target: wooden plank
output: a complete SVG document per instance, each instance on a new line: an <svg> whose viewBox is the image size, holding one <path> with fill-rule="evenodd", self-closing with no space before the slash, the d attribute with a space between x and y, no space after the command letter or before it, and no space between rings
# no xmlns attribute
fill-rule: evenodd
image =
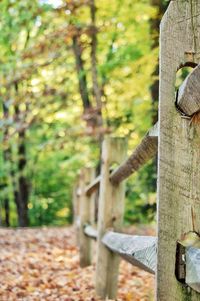
<svg viewBox="0 0 200 301"><path fill-rule="evenodd" d="M109 231L103 236L102 241L111 251L117 253L124 259L134 265L144 270L153 274L157 273L156 272L157 260L157 238L150 236L135 236ZM185 271L181 273L181 280L179 276L179 279L184 283L185 283L195 291L200 293L200 243L199 236L196 240L197 234L194 240L194 236L190 236L181 244L186 247L184 252L182 254L182 258L180 263L181 271L182 267ZM185 266L183 267L183 261ZM182 259L185 258L185 261Z"/></svg>
<svg viewBox="0 0 200 301"><path fill-rule="evenodd" d="M101 176L99 174L99 176L95 178L93 182L88 185L85 190L85 192L87 195L88 196L89 196L99 188L100 180L101 180Z"/></svg>
<svg viewBox="0 0 200 301"><path fill-rule="evenodd" d="M113 252L117 253L126 260L132 264L150 273L154 274L156 270L157 258L157 238L150 236L135 236L123 234L112 232L107 232L103 237L102 242Z"/></svg>
<svg viewBox="0 0 200 301"><path fill-rule="evenodd" d="M175 83L176 73L182 66L198 64L200 60L200 1L194 0L178 0L170 2L168 9L161 23L160 54L160 88L159 111L159 135L158 158L158 250L157 287L156 300L161 301L179 301L186 300L195 301L200 300L200 295L194 291L189 289L176 279L175 274L176 250L177 240L185 233L192 231L200 232L200 187L200 128L198 124L193 124L189 120L182 117L175 107Z"/></svg>
<svg viewBox="0 0 200 301"><path fill-rule="evenodd" d="M86 235L91 238L93 239L97 239L97 229L96 229L90 225L88 224L89 225L85 225L84 230L85 235Z"/></svg>
<svg viewBox="0 0 200 301"><path fill-rule="evenodd" d="M198 65L187 77L183 83L180 87L178 91L177 104L178 107L185 115L190 116L200 111L200 65Z"/></svg>
<svg viewBox="0 0 200 301"><path fill-rule="evenodd" d="M128 177L140 168L148 161L156 155L158 146L158 126L156 123L153 128L149 130L145 136L129 158L115 170L111 173L110 180L112 184L116 185Z"/></svg>
<svg viewBox="0 0 200 301"><path fill-rule="evenodd" d="M91 198L87 196L85 192L85 188L90 182L90 181L94 179L94 175L95 175L94 169L86 168L85 168L81 171L80 180L80 187L81 191L80 200L80 228L79 237L80 241L79 245L80 253L80 265L81 267L85 267L91 264L92 262L92 243L91 239L87 236L85 235L84 230L85 224L89 223L94 221L93 220L92 211L94 211L94 202Z"/></svg>
<svg viewBox="0 0 200 301"><path fill-rule="evenodd" d="M98 232L97 251L96 274L96 292L104 301L106 298L115 299L117 292L117 286L119 262L119 256L108 250L102 242L102 238L108 228L112 228L117 231L121 230L123 220L125 191L125 184L123 183L117 186L113 186L109 180L110 172L110 166L114 163L120 164L121 162L125 160L127 151L127 143L126 139L120 138L114 138L108 137L103 141L102 154L101 179L100 188L98 222Z"/></svg>

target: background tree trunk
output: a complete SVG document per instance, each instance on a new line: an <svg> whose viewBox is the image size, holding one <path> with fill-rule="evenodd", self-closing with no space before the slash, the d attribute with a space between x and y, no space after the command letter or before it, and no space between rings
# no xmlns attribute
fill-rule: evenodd
<svg viewBox="0 0 200 301"><path fill-rule="evenodd" d="M151 0L151 4L157 11L156 17L151 19L150 25L151 29L151 34L153 43L152 44L152 50L159 47L159 30L160 22L165 11L167 7L167 4L162 0ZM159 66L158 57L157 59L157 63L155 67L154 71L152 75L155 79L151 87L152 105L152 124L154 125L158 120L158 109L159 89Z"/></svg>
<svg viewBox="0 0 200 301"><path fill-rule="evenodd" d="M19 130L18 137L18 156L17 177L12 170L14 182L14 193L15 201L17 208L18 218L18 222L20 227L24 227L28 226L28 209L29 189L28 180L26 176L25 175L25 171L27 163L26 154L26 148L25 143L26 135L26 131L23 127ZM18 105L14 105L15 113L15 120L16 122L20 121L20 109ZM18 86L16 86L16 95L18 92ZM16 180L15 178L17 178L17 182Z"/></svg>
<svg viewBox="0 0 200 301"><path fill-rule="evenodd" d="M2 220L2 224L3 224L8 227L10 226L10 217L9 219L10 213L9 198L7 194L2 201L2 206L4 209L4 220ZM11 156L11 151L10 146L5 144L3 150L3 161L6 166L7 164L8 163L9 163ZM5 120L8 119L9 115L9 110L8 106L4 103L3 104L3 117ZM8 127L6 126L4 131L3 134L3 141L6 142L8 134ZM4 179L3 188L5 189L8 185L8 178L9 176L8 172L5 177Z"/></svg>
<svg viewBox="0 0 200 301"><path fill-rule="evenodd" d="M151 0L151 4L157 11L156 17L151 19L150 25L151 29L152 43L152 50L153 50L159 47L159 34L160 22L167 6L167 4L162 0ZM152 75L154 79L154 81L150 88L152 101L152 125L156 124L158 120L158 110L159 90L159 58L157 58L157 63L155 67L154 71ZM153 161L152 165L153 173L157 175L157 156ZM152 180L152 184L155 191L156 191L157 185L157 179L156 177Z"/></svg>
<svg viewBox="0 0 200 301"><path fill-rule="evenodd" d="M19 210L18 214L19 218L19 225L22 227L28 226L28 204L29 194L28 181L24 174L25 169L27 162L26 158L25 139L25 132L23 129L19 134L19 144L18 151L19 159L18 166L19 176L18 180L19 194Z"/></svg>

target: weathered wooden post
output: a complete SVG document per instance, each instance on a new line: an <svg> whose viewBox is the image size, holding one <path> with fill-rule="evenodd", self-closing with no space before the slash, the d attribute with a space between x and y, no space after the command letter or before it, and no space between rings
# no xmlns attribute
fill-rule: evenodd
<svg viewBox="0 0 200 301"><path fill-rule="evenodd" d="M123 220L124 208L125 184L123 183L116 185L111 184L109 177L110 177L110 168L113 163L119 164L126 159L127 145L126 139L120 138L114 138L108 137L103 141L102 158L100 192L99 201L98 224L97 258L96 273L96 293L104 299L108 296L111 299L115 299L117 292L117 285L118 273L119 259L118 255L108 250L101 240L106 230L111 229L117 231L121 230Z"/></svg>
<svg viewBox="0 0 200 301"><path fill-rule="evenodd" d="M76 238L77 246L79 243L79 235L80 229L79 231L80 223L80 186L79 188L80 182L80 175L79 175L76 180L73 189L73 193L72 198L73 198L72 202L73 208L73 224L76 230Z"/></svg>
<svg viewBox="0 0 200 301"><path fill-rule="evenodd" d="M177 0L170 2L168 9L161 23L160 54L160 87L159 120L158 177L158 253L157 280L157 301L181 301L186 300L195 301L200 300L200 294L184 285L176 279L175 272L177 241L181 239L182 235L190 231L195 231L200 234L200 123L192 123L192 119L178 111L175 106L175 80L177 70L185 66L194 66L200 62L200 0ZM194 91L191 89L189 94L193 95ZM188 103L189 107L193 105ZM192 115L191 112L187 115Z"/></svg>
<svg viewBox="0 0 200 301"><path fill-rule="evenodd" d="M79 202L80 204L79 200L80 194L79 188L80 176L79 174L75 182L73 189L72 199L73 213L73 223L76 228L77 225L77 220L79 216Z"/></svg>
<svg viewBox="0 0 200 301"><path fill-rule="evenodd" d="M81 170L80 179L80 187L81 191L80 202L80 227L79 236L80 258L80 263L81 267L85 267L91 264L92 262L92 240L86 234L85 236L84 229L86 224L92 224L94 221L95 210L94 209L94 197L93 195L87 196L86 192L85 190L88 184L94 179L95 175L95 170L92 168L85 168Z"/></svg>

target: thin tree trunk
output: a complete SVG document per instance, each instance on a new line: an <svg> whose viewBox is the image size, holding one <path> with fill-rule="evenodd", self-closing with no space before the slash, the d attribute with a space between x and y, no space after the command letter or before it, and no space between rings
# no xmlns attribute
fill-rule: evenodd
<svg viewBox="0 0 200 301"><path fill-rule="evenodd" d="M152 50L158 47L159 45L159 30L160 22L164 13L166 8L166 4L164 4L162 0L151 0L151 4L157 11L157 13L156 18L151 19L151 24L150 22L151 30L151 34L153 43L152 44ZM155 79L151 87L152 105L152 124L155 124L158 120L158 108L159 88L159 65L158 60L157 58L157 63L155 67L154 71L152 75Z"/></svg>
<svg viewBox="0 0 200 301"><path fill-rule="evenodd" d="M26 158L25 139L25 132L23 129L19 134L19 139L18 156L19 154L18 168L19 176L18 180L19 196L19 200L18 198L19 204L18 209L19 209L18 213L19 221L19 226L24 227L28 226L28 208L29 190L28 181L24 174L27 162Z"/></svg>
<svg viewBox="0 0 200 301"><path fill-rule="evenodd" d="M17 182L15 182L14 183L14 191L15 201L17 208L19 226L24 227L28 226L28 209L29 189L28 180L25 175L24 173L26 168L27 163L26 156L26 150L25 141L26 137L25 133L26 133L24 128L21 128L18 134L18 167ZM18 105L15 105L14 110L15 108L15 120L18 121L20 120L20 110ZM15 88L16 94L18 93L18 86L17 84ZM13 176L14 181L16 181L15 179L14 170L13 172L12 170L14 178Z"/></svg>
<svg viewBox="0 0 200 301"><path fill-rule="evenodd" d="M2 208L1 199L0 202L0 227L4 226L3 225L2 218Z"/></svg>
<svg viewBox="0 0 200 301"><path fill-rule="evenodd" d="M5 217L4 221L2 221L5 226L9 227L10 225L10 211L9 200L8 196L5 196L3 200L2 205L4 207ZM4 164L7 164L9 161L11 157L11 151L10 146L3 145L3 158ZM5 120L8 119L9 115L9 110L5 103L3 103L3 117ZM3 139L4 143L6 142L8 133L8 128L6 125L3 135ZM6 188L8 184L8 180L9 174L8 176L9 171L8 170L6 176L5 174L5 179L4 188Z"/></svg>
<svg viewBox="0 0 200 301"><path fill-rule="evenodd" d="M152 50L159 47L159 34L160 22L164 13L166 4L164 6L163 1L164 0L151 0L151 4L156 10L157 8L157 13L156 18L151 19L150 25L151 27L151 34L153 43L152 44ZM159 60L157 57L157 63L155 67L154 71L152 75L155 78L150 90L151 91L152 105L152 122L153 126L158 120L158 109L159 89ZM156 175L157 171L157 156L153 161L152 165L153 171ZM152 186L156 192L157 182L156 176L155 178L152 182Z"/></svg>
<svg viewBox="0 0 200 301"><path fill-rule="evenodd" d="M78 78L79 85L79 89L83 105L84 111L86 111L91 108L91 104L90 102L87 84L86 72L85 72L83 59L82 58L82 51L78 35L78 34L73 36L73 50L76 62L76 67Z"/></svg>
<svg viewBox="0 0 200 301"><path fill-rule="evenodd" d="M91 0L90 6L91 16L91 66L92 76L93 90L93 94L95 98L96 102L97 110L98 108L100 126L102 126L103 122L102 118L102 114L101 109L102 109L101 90L99 86L98 80L97 61L96 50L97 52L97 37L96 18L96 10L95 1L93 0Z"/></svg>
<svg viewBox="0 0 200 301"><path fill-rule="evenodd" d="M98 138L99 138L100 158L99 163L97 167L97 176L100 172L101 160L102 148L102 144L104 136L103 131L101 131L102 126L103 128L102 106L102 92L98 82L97 60L97 53L96 55L97 49L97 42L98 44L97 38L96 17L96 11L95 0L91 0L90 3L91 24L91 65L93 93L94 98L95 98L97 110L97 125L99 129L99 133Z"/></svg>
<svg viewBox="0 0 200 301"><path fill-rule="evenodd" d="M10 208L9 199L7 198L5 198L4 201L5 218L5 224L8 228L10 225Z"/></svg>

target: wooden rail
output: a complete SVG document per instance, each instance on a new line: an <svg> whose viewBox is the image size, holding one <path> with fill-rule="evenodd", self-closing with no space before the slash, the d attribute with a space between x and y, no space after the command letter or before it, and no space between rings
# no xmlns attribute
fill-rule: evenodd
<svg viewBox="0 0 200 301"><path fill-rule="evenodd" d="M150 129L137 147L129 158L121 165L115 170L111 173L110 179L111 183L115 185L119 184L120 182L127 178L145 164L145 163L156 155L158 147L158 124L155 124L153 128Z"/></svg>
<svg viewBox="0 0 200 301"><path fill-rule="evenodd" d="M128 177L136 171L141 167L149 160L156 155L157 151L158 143L158 124L156 123L147 133L131 156L122 164L116 169L113 172L110 168L111 173L110 178L111 183L115 185L117 184ZM89 196L98 189L101 179L101 175L100 175L94 179L87 187L86 185L85 192L88 197Z"/></svg>
<svg viewBox="0 0 200 301"><path fill-rule="evenodd" d="M116 253L120 255L123 259L127 261L133 265L138 267L150 273L155 274L157 267L157 238L150 236L135 236L112 232L110 231L105 234L102 241L111 251ZM200 239L198 235L194 233L190 232L186 240L185 238L182 245L185 245L185 249L182 255L183 265L184 263L183 271L182 280L191 288L200 293L200 249L196 246L200 245ZM195 247L188 247L188 238L193 241Z"/></svg>
<svg viewBox="0 0 200 301"><path fill-rule="evenodd" d="M95 190L96 192L96 190L99 186L100 185L101 175L100 175L94 179L92 183L91 183L85 188L85 192L87 196L90 196Z"/></svg>
<svg viewBox="0 0 200 301"><path fill-rule="evenodd" d="M102 240L103 244L107 246L110 250L118 254L127 261L136 266L140 268L153 274L155 274L156 268L157 241L156 237L146 236L135 236L123 234L112 232L107 232L104 236Z"/></svg>

